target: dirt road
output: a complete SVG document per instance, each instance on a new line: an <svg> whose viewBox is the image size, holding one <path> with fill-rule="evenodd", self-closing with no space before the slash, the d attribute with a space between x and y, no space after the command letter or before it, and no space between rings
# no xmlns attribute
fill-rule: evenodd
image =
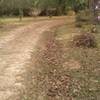
<svg viewBox="0 0 100 100"><path fill-rule="evenodd" d="M26 26L23 26L19 28L12 30L9 35L4 37L0 38L0 100L20 100L19 97L20 92L24 90L25 88L25 86L23 84L23 80L22 76L24 75L25 71L25 67L31 57L31 53L34 52L36 44L37 45L38 45L37 42L42 35L43 32L46 31L55 26L63 24L65 21L61 19L62 20L54 20L40 21L34 22Z"/></svg>

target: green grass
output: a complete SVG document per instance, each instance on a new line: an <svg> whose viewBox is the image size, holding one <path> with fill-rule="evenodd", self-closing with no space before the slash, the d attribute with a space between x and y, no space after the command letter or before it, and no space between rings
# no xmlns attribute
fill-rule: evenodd
<svg viewBox="0 0 100 100"><path fill-rule="evenodd" d="M5 18L0 18L0 37L3 36L7 35L9 32L10 31L17 28L25 25L28 24L34 20L32 18L28 18L27 16L27 18L23 18L23 21L19 21L19 18L15 17L12 18L8 17L3 17Z"/></svg>
<svg viewBox="0 0 100 100"><path fill-rule="evenodd" d="M14 17L3 17L5 18L0 18L0 37L3 36L7 35L9 32L10 31L17 28L31 23L38 20L42 19L43 18L38 18L28 17L24 17L21 22L19 19L20 18Z"/></svg>
<svg viewBox="0 0 100 100"><path fill-rule="evenodd" d="M24 18L23 21L19 21L19 19L17 18L0 18L0 37L3 36L7 35L9 32L10 31L17 28L25 25L32 21L32 19L28 18Z"/></svg>
<svg viewBox="0 0 100 100"><path fill-rule="evenodd" d="M51 18L43 16L39 16L35 17L23 17L22 22L34 21L37 20L35 21L42 20L55 19L59 19L63 18L61 19L68 17L66 16L54 16ZM1 19L0 17L0 22L5 23L19 22L20 22L20 19L17 17L2 17Z"/></svg>
<svg viewBox="0 0 100 100"><path fill-rule="evenodd" d="M6 36L4 35L8 34L8 32L14 29L28 24L38 21L52 20L57 20L62 19L67 17L65 16L58 17L56 16L51 17L53 18L46 17L42 16L44 17L39 16L41 17L23 17L22 21L19 21L21 20L17 17L4 17L0 18L0 38L2 36Z"/></svg>

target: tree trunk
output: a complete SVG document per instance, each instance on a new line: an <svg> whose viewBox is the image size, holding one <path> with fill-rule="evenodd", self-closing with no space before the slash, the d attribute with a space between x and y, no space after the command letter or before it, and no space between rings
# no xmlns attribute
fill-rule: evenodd
<svg viewBox="0 0 100 100"><path fill-rule="evenodd" d="M60 6L58 7L57 8L57 15L62 15L62 7Z"/></svg>
<svg viewBox="0 0 100 100"><path fill-rule="evenodd" d="M23 15L23 9L19 9L19 17L20 21L22 21Z"/></svg>

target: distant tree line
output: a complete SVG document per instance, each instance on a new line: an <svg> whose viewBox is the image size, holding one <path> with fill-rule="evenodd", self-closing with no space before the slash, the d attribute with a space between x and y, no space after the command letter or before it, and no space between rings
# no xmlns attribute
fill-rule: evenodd
<svg viewBox="0 0 100 100"><path fill-rule="evenodd" d="M79 12L77 11L82 10L89 6L89 4L91 0L0 0L0 16L8 15L11 16L20 16L20 17L24 16L28 16L31 14L29 13L37 9L40 10L40 14L43 15L41 14L47 15L52 14L52 11L54 15L62 15L67 14L67 11L70 10L74 10L75 12Z"/></svg>

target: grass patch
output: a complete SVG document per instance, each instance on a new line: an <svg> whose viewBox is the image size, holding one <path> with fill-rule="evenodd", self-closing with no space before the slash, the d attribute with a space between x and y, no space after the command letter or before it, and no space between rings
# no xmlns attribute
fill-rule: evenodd
<svg viewBox="0 0 100 100"><path fill-rule="evenodd" d="M66 16L56 17L58 16L51 17L53 18L46 17L42 16L44 17L24 17L21 22L18 17L4 17L0 18L0 37L3 36L5 36L7 33L8 32L19 27L32 23L38 21L42 21L51 20L55 20L66 19Z"/></svg>
<svg viewBox="0 0 100 100"><path fill-rule="evenodd" d="M30 18L28 18L22 19L24 20L20 22L18 18L0 18L0 37L7 35L9 31L10 32L12 30L25 25L32 21Z"/></svg>

